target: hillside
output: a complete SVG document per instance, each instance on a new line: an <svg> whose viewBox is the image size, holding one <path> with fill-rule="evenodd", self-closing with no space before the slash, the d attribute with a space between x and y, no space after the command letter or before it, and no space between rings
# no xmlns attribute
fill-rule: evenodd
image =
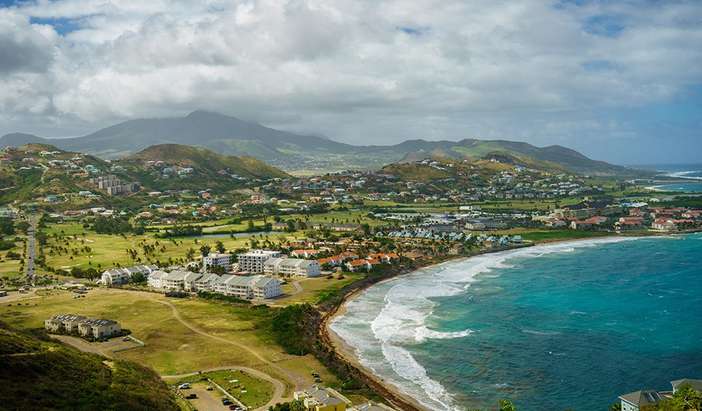
<svg viewBox="0 0 702 411"><path fill-rule="evenodd" d="M221 192L245 187L257 181L288 176L284 172L252 157L238 157L221 155L203 148L178 145L162 145L150 147L128 158L112 161L106 161L91 155L61 150L51 145L34 143L0 150L0 204L8 203L16 200L23 201L42 198L48 202L61 202L69 198L82 203L91 202L91 195L76 195L80 192L104 195L93 179L110 175L116 176L126 184L135 183L140 188L129 193L139 192L188 189L196 191L209 189Z"/></svg>
<svg viewBox="0 0 702 411"><path fill-rule="evenodd" d="M14 330L0 322L0 397L2 401L0 408L11 410L95 410L178 410L175 400L167 387L155 372L135 363L119 360L108 361L97 355L84 353L45 338Z"/></svg>
<svg viewBox="0 0 702 411"><path fill-rule="evenodd" d="M460 141L438 141L410 140L392 146L355 146L341 143L320 137L301 135L273 129L258 124L211 112L196 111L184 117L129 120L82 137L62 139L43 139L34 135L15 133L0 137L0 147L20 145L26 143L51 143L65 150L79 151L113 159L127 156L153 145L175 144L200 146L225 155L252 156L289 171L306 171L317 172L351 168L376 169L386 164L408 159L414 160L428 158L479 159L490 153L510 154L524 161L551 162L573 172L596 175L632 175L640 172L590 159L576 151L560 146L536 147L527 143L502 140L465 139Z"/></svg>
<svg viewBox="0 0 702 411"><path fill-rule="evenodd" d="M216 174L222 170L228 170L230 173L249 178L283 178L288 176L285 172L269 165L264 162L249 156L230 156L218 154L205 148L176 144L163 144L149 147L118 162L122 164L137 161L162 161L182 167L191 167L199 170L204 174Z"/></svg>

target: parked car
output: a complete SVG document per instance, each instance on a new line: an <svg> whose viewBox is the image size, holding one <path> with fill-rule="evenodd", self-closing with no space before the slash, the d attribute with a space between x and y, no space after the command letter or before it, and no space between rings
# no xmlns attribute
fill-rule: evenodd
<svg viewBox="0 0 702 411"><path fill-rule="evenodd" d="M184 390L185 389L190 389L191 387L192 386L188 383L183 383L178 386L178 389Z"/></svg>
<svg viewBox="0 0 702 411"><path fill-rule="evenodd" d="M211 386L207 386L206 389L208 391L213 391L214 388Z"/></svg>
<svg viewBox="0 0 702 411"><path fill-rule="evenodd" d="M196 399L198 398L197 394L193 393L192 393L188 395L184 398L189 399Z"/></svg>
<svg viewBox="0 0 702 411"><path fill-rule="evenodd" d="M222 404L225 405L231 405L232 403L232 401L228 398L224 397L226 398L222 398Z"/></svg>

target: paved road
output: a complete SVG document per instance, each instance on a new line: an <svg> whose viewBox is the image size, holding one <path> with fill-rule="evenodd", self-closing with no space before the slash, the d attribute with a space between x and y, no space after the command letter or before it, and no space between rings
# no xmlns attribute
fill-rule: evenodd
<svg viewBox="0 0 702 411"><path fill-rule="evenodd" d="M36 220L34 217L30 217L29 220L30 225L27 230L27 253L26 276L29 283L34 284L35 272L34 260L35 258L35 240Z"/></svg>
<svg viewBox="0 0 702 411"><path fill-rule="evenodd" d="M295 381L295 388L298 389L303 383L299 377L291 374L276 364L266 359L258 352L245 345L235 341L207 333L183 319L175 306L170 302L153 299L157 302L167 306L171 309L174 316L179 322L192 331L198 334L218 341L224 343L235 346L240 349L247 352L262 363L289 377L291 381ZM225 366L200 371L204 372L231 369L238 369L249 373L255 377L271 382L274 388L274 392L270 402L257 409L262 410L267 410L269 406L288 401L291 399L284 397L285 389L285 384L281 381L261 371L252 368L236 366ZM197 374L197 372L173 376L162 376L162 378L178 378Z"/></svg>

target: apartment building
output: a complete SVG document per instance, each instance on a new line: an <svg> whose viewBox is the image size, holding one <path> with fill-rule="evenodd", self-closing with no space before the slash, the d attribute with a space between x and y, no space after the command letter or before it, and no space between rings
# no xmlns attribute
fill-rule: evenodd
<svg viewBox="0 0 702 411"><path fill-rule="evenodd" d="M264 263L263 272L269 275L277 275L289 277L317 277L321 275L321 270L319 262L315 260L308 260L296 258L270 258Z"/></svg>
<svg viewBox="0 0 702 411"><path fill-rule="evenodd" d="M255 273L262 273L264 270L264 264L268 259L280 257L280 252L268 250L251 250L250 252L238 255L239 270L244 272Z"/></svg>

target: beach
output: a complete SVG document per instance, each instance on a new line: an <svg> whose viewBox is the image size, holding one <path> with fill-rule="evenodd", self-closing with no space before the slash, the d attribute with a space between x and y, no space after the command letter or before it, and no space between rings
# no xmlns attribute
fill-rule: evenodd
<svg viewBox="0 0 702 411"><path fill-rule="evenodd" d="M421 403L415 399L417 397L416 392L408 393L408 387L380 376L368 367L368 361L359 360L357 349L351 345L329 325L345 315L348 306L366 293L368 289L355 291L344 298L344 302L335 310L330 311L325 320L324 331L335 351L348 363L362 371L369 379L382 386L394 398L400 398L404 401L410 403L412 407L406 409L437 409L425 403ZM630 240L647 238L651 237L612 236L596 239L558 241L518 250L500 251L498 255L489 257L489 261L504 261L515 256L539 256L543 254L569 252L573 248L580 248L607 243L615 243ZM437 270L449 270L452 266L468 264L481 264L487 261L484 253L474 256L455 259L435 265L424 267L416 271L405 274L401 277L415 278L417 271L427 272L431 273ZM456 336L466 336L470 334L471 330L461 330L457 332L441 333L425 329L428 334L425 338L434 339L454 338ZM398 276L374 285L373 289L377 289L389 281L395 281L397 285ZM431 381L427 380L425 387L436 388ZM500 262L490 265L500 266ZM480 268L477 272L483 272L484 268ZM674 236L664 236L673 238Z"/></svg>

